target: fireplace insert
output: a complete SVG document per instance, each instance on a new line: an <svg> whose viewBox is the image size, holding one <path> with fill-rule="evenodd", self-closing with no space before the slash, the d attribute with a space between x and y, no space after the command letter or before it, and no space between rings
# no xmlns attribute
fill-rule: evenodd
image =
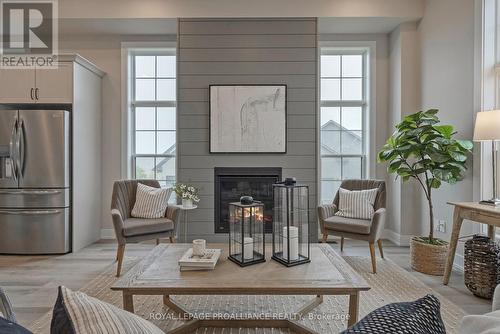
<svg viewBox="0 0 500 334"><path fill-rule="evenodd" d="M282 167L247 167L243 168L237 167L217 167L214 169L215 183L214 205L215 213L215 233L229 233L229 203L234 202L238 202L241 196L247 195L252 196L255 200L264 203L264 213L265 233L272 233L273 209L273 196L272 185L281 180L282 174Z"/></svg>

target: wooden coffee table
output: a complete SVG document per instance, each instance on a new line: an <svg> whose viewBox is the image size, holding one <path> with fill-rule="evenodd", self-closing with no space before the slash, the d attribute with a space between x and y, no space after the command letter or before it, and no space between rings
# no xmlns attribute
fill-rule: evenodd
<svg viewBox="0 0 500 334"><path fill-rule="evenodd" d="M360 292L371 289L365 280L358 274L327 244L311 244L311 263L288 268L270 259L272 249L266 248L267 262L242 268L227 259L227 249L225 245L211 244L208 248L222 248L224 251L215 269L211 271L180 271L177 262L182 255L191 245L187 244L162 244L157 246L141 261L130 270L110 288L123 292L123 309L134 313L133 295L162 295L164 303L173 312L186 316L191 313L171 299L169 295L315 295L316 297L293 313L295 317L277 317L261 319L235 319L230 317L222 319L198 319L191 317L181 326L169 332L170 334L179 333L191 333L200 327L248 327L289 328L298 333L316 333L297 321L297 316L301 317L312 311L315 307L322 303L324 295L349 295L348 326L352 325L358 320L359 298Z"/></svg>

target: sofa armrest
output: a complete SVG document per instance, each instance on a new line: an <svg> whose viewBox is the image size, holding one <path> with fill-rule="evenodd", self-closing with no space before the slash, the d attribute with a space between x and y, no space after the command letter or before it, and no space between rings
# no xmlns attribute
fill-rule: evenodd
<svg viewBox="0 0 500 334"><path fill-rule="evenodd" d="M385 223L386 215L386 209L384 208L379 208L374 214L372 218L372 222L370 232L371 240L376 241L381 238L380 237Z"/></svg>
<svg viewBox="0 0 500 334"><path fill-rule="evenodd" d="M16 323L17 323L14 311L13 310L12 306L8 297L2 288L0 288L0 312L6 320Z"/></svg>
<svg viewBox="0 0 500 334"><path fill-rule="evenodd" d="M331 204L327 205L322 205L317 207L318 218L320 226L321 231L325 230L324 229L324 220L335 215L335 212L338 210L336 205L334 204Z"/></svg>

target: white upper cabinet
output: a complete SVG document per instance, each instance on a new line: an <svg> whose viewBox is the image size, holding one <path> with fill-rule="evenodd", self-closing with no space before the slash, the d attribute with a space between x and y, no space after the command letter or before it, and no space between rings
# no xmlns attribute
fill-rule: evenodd
<svg viewBox="0 0 500 334"><path fill-rule="evenodd" d="M35 88L35 103L72 103L73 99L73 62L61 62L57 69L48 69L38 68L36 69Z"/></svg>
<svg viewBox="0 0 500 334"><path fill-rule="evenodd" d="M34 96L35 70L31 69L10 69L4 68L0 70L0 103L33 103L35 98Z"/></svg>
<svg viewBox="0 0 500 334"><path fill-rule="evenodd" d="M74 63L71 61L58 63L58 68L50 69L43 68L21 69L0 69L0 103L73 103L73 69Z"/></svg>

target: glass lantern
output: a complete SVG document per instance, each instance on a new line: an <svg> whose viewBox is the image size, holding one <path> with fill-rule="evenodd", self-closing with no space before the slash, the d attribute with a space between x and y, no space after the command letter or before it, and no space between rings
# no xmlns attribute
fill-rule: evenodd
<svg viewBox="0 0 500 334"><path fill-rule="evenodd" d="M265 262L265 236L263 215L264 209L264 205L260 202L256 202L246 205L239 202L234 202L229 204L229 259L241 266L245 266L263 262Z"/></svg>
<svg viewBox="0 0 500 334"><path fill-rule="evenodd" d="M273 191L274 210L273 219L273 231L272 235L273 249L272 259L286 266L292 266L310 262L309 212L308 191L308 186L296 184L289 185L285 184L273 184Z"/></svg>

